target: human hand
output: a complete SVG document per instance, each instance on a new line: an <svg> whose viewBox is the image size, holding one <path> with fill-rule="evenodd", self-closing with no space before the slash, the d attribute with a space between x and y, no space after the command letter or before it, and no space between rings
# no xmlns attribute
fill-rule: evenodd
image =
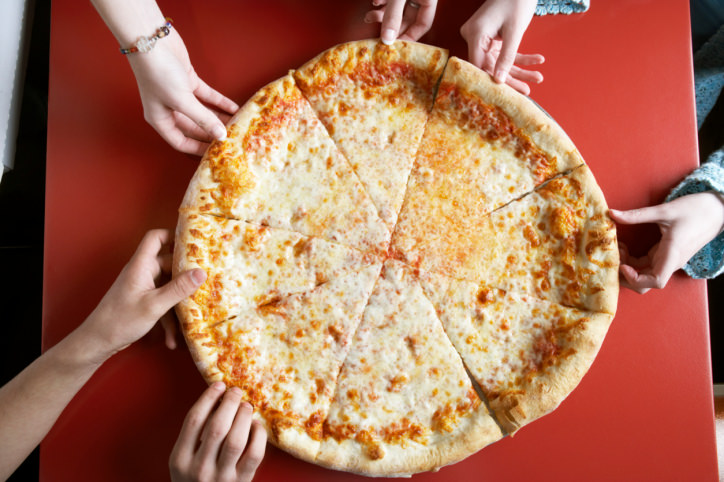
<svg viewBox="0 0 724 482"><path fill-rule="evenodd" d="M620 272L623 276L622 285L642 294L653 288L663 288L675 271L684 266L689 259L721 232L724 225L724 199L721 195L711 192L704 192L680 197L668 203L627 211L610 210L610 216L615 222L623 224L637 224L656 223L661 231L661 238L649 251L645 256L637 258L629 255L627 247L620 243L621 251L621 259Z"/></svg>
<svg viewBox="0 0 724 482"><path fill-rule="evenodd" d="M169 35L156 43L155 48L149 52L129 54L128 58L137 82L146 120L171 146L180 151L191 154L202 155L212 139L225 139L226 133L225 125L239 108L237 104L209 86L198 77L191 64L185 45L178 32L172 31ZM212 110L207 105L219 110Z"/></svg>
<svg viewBox="0 0 724 482"><path fill-rule="evenodd" d="M461 34L468 44L468 56L471 63L486 71L499 83L506 83L527 96L531 92L528 83L540 83L544 79L540 72L523 68L542 64L545 59L541 54L519 54L517 51L525 31L533 15L537 0L487 0L460 29Z"/></svg>
<svg viewBox="0 0 724 482"><path fill-rule="evenodd" d="M365 16L365 23L381 23L381 41L387 45L391 45L397 39L417 41L421 37L430 29L435 15L437 0L418 0L414 2L406 0L372 0L372 6L380 8L369 11Z"/></svg>
<svg viewBox="0 0 724 482"><path fill-rule="evenodd" d="M253 478L256 470L264 457L266 441L266 430L256 421L252 421L252 408L249 403L241 401L241 391L235 387L225 392L224 383L216 382L204 392L188 413L169 460L170 473L172 481L248 481Z"/></svg>
<svg viewBox="0 0 724 482"><path fill-rule="evenodd" d="M168 312L176 303L193 294L206 278L206 273L200 269L189 270L165 284L157 287L164 273L170 273L172 258L170 250L171 231L158 229L147 232L135 253L95 309L78 330L89 339L89 347L97 356L101 362L129 345L143 336L161 319L166 335L166 344L170 349L176 346L175 336L176 332L175 323Z"/></svg>

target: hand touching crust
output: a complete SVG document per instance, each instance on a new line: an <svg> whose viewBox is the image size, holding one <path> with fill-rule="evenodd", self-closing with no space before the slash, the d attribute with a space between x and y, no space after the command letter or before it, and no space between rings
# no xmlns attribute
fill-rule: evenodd
<svg viewBox="0 0 724 482"><path fill-rule="evenodd" d="M157 44L151 52L140 54L132 54L128 58L136 78L144 110L145 119L171 146L180 151L191 154L202 155L212 139L224 139L226 134L225 123L230 120L230 115L238 110L238 105L212 88L199 78L192 66L185 46L179 34L174 31Z"/></svg>
<svg viewBox="0 0 724 482"><path fill-rule="evenodd" d="M536 0L487 0L460 29L461 34L468 44L468 57L470 62L493 76L496 81L505 83L527 96L530 92L529 83L540 83L543 79L542 73L526 68L542 64L545 59L541 54L518 54L517 50L535 9ZM437 0L422 0L415 2L404 0L373 0L372 5L379 8L369 11L364 18L367 23L381 22L381 41L389 45L396 39L416 41L429 30L433 22L437 5Z"/></svg>
<svg viewBox="0 0 724 482"><path fill-rule="evenodd" d="M420 0L416 2L410 2L406 0L373 0L372 5L381 8L369 11L364 18L367 23L381 23L381 39L385 44L390 45L397 39L416 41L429 30L433 22L437 5L437 0Z"/></svg>
<svg viewBox="0 0 724 482"><path fill-rule="evenodd" d="M235 387L225 392L224 383L218 382L211 385L201 396L188 413L179 436L171 454L169 462L172 481L251 481L264 456L266 441L266 431L258 422L252 420L253 409L249 403L241 401L241 391Z"/></svg>
<svg viewBox="0 0 724 482"><path fill-rule="evenodd" d="M163 274L170 272L171 258L169 247L172 234L167 230L152 230L145 235L135 253L96 308L79 328L81 332L87 335L93 344L101 361L126 347L143 336L178 302L194 293L207 276L202 269L189 270L164 285L160 284ZM166 332L166 343L169 348L175 347L175 325L167 320L162 323Z"/></svg>
<svg viewBox="0 0 724 482"><path fill-rule="evenodd" d="M627 247L621 243L621 261L620 272L623 278L622 285L642 294L653 288L661 289L665 287L673 273L685 265L689 259L721 232L724 225L724 200L721 195L713 192L705 192L683 196L665 204L626 211L609 210L611 217L615 222L623 224L639 224L656 223L661 231L661 238L643 257L633 257L629 255Z"/></svg>
<svg viewBox="0 0 724 482"><path fill-rule="evenodd" d="M528 83L540 83L544 79L539 72L521 68L539 65L545 61L541 54L517 54L524 33L530 22L536 6L536 0L487 0L460 29L461 34L468 44L468 54L470 62L489 73L498 83L507 83L515 89L527 95L531 92Z"/></svg>

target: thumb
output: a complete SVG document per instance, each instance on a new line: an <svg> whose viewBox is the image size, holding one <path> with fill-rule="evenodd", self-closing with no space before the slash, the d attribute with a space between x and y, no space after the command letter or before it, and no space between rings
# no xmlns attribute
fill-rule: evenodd
<svg viewBox="0 0 724 482"><path fill-rule="evenodd" d="M182 273L164 285L158 288L154 294L155 301L154 305L157 309L159 318L161 316L182 300L192 295L206 279L206 274L204 270L197 268Z"/></svg>
<svg viewBox="0 0 724 482"><path fill-rule="evenodd" d="M634 224L657 223L663 220L661 205L647 207L625 211L620 211L613 209L609 209L609 215L615 222L623 224Z"/></svg>

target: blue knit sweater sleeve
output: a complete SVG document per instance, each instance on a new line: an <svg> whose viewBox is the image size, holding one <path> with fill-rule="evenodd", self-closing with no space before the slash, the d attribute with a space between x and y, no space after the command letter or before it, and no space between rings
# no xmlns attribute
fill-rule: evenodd
<svg viewBox="0 0 724 482"><path fill-rule="evenodd" d="M536 15L556 14L567 14L583 12L589 9L590 4L590 0L538 0L535 12Z"/></svg>
<svg viewBox="0 0 724 482"><path fill-rule="evenodd" d="M682 196L707 191L715 191L724 194L724 147L711 155L707 161L694 171L675 187L666 199L667 202ZM722 232L692 257L682 269L693 278L713 278L724 272L724 232Z"/></svg>

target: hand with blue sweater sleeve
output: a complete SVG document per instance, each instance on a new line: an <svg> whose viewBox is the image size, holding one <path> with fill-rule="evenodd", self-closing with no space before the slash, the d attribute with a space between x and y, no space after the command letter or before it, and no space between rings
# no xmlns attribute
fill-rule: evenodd
<svg viewBox="0 0 724 482"><path fill-rule="evenodd" d="M693 278L713 278L724 271L724 169L724 148L711 155L709 160L688 176L673 189L663 204L624 212L611 210L611 216L617 223L628 224L656 223L659 227L662 236L660 241L653 246L646 256L636 258L629 255L626 247L622 243L621 264L622 284L642 294L652 288L663 288L673 273L681 268Z"/></svg>

